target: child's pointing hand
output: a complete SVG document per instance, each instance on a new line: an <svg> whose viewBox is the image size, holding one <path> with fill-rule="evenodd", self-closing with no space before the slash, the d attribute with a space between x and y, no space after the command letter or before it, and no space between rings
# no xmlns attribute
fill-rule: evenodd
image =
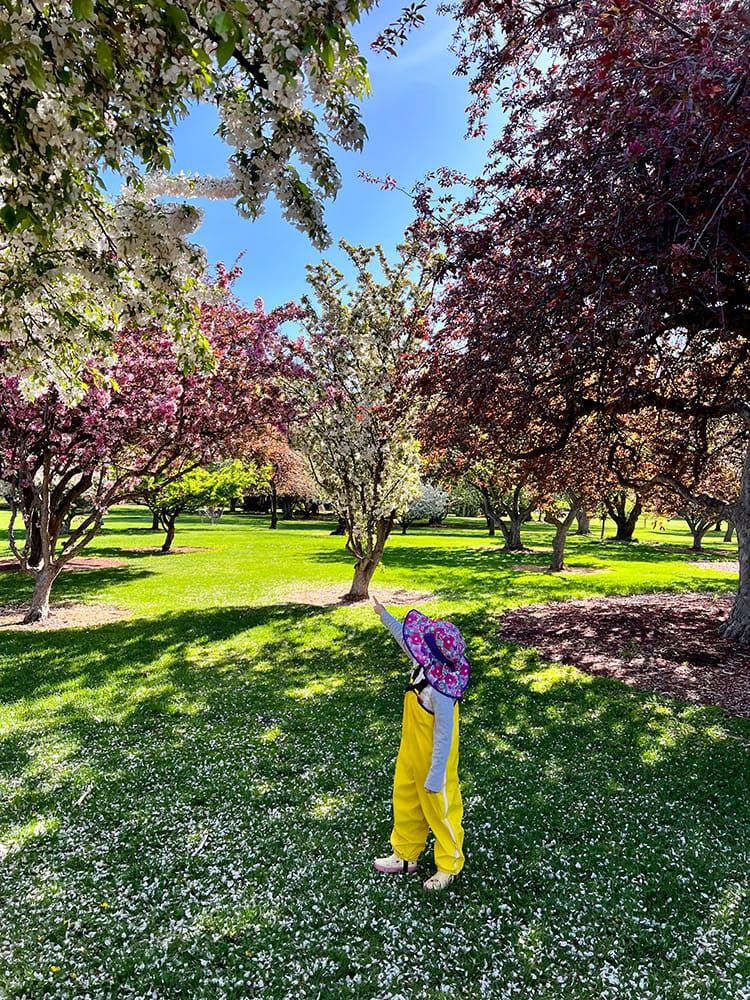
<svg viewBox="0 0 750 1000"><path fill-rule="evenodd" d="M379 615L385 610L384 607L374 595L371 598L373 604L373 608L375 612Z"/></svg>

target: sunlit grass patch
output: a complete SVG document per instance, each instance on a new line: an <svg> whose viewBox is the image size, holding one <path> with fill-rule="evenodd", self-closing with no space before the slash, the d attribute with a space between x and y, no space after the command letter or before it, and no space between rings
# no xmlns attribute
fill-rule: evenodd
<svg viewBox="0 0 750 1000"><path fill-rule="evenodd" d="M441 898L424 898L420 877L389 879L371 871L372 857L389 852L390 798L407 666L369 608L314 608L285 601L289 586L347 585L352 561L326 523L294 523L270 532L264 519L236 516L212 526L187 517L177 543L201 549L167 558L130 553L128 569L73 574L61 580L60 596L127 606L131 617L90 630L0 636L0 996L15 1000L146 997L237 998L482 996L516 1000L744 1000L750 980L750 844L750 724L557 666L499 640L496 619L507 606L593 595L688 589L722 593L733 581L689 565L686 531L642 532L639 546L600 546L595 540L571 538L570 562L607 567L607 574L562 579L511 571L517 557L481 550L488 540L478 520L393 537L375 583L436 594L421 610L457 621L468 640L475 678L460 710L467 866L457 885ZM153 542L144 513L123 509L111 516L93 551L107 556ZM28 585L10 574L0 580L1 595L18 600ZM549 528L533 523L527 531L535 548L550 544ZM431 872L431 857L424 856L419 876Z"/></svg>

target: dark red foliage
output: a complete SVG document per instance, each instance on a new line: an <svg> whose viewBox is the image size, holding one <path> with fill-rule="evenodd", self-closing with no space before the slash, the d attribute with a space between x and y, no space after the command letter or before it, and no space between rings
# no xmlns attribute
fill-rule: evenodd
<svg viewBox="0 0 750 1000"><path fill-rule="evenodd" d="M537 426L539 446L549 446L587 412L618 414L648 406L685 415L702 428L710 418L733 412L750 417L746 401L750 372L750 199L750 12L743 2L668 0L655 6L631 0L528 4L516 0L468 1L452 6L463 28L462 69L476 68L471 127L477 130L498 96L507 117L484 172L451 229L440 228L448 253L442 350L452 356L448 369L451 393L470 394L477 405L501 394L522 427Z"/></svg>

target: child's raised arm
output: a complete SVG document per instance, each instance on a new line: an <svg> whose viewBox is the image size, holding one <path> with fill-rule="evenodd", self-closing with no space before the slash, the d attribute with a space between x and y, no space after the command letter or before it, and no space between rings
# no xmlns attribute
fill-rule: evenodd
<svg viewBox="0 0 750 1000"><path fill-rule="evenodd" d="M403 639L403 626L401 622L392 616L378 600L373 595L372 599L374 612L378 614L383 624L390 632L403 651L409 655L409 651Z"/></svg>

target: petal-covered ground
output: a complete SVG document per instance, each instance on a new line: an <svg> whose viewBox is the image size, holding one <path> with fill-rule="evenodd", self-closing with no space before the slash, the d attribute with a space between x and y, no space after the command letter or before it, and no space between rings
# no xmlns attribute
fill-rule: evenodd
<svg viewBox="0 0 750 1000"><path fill-rule="evenodd" d="M353 562L328 522L285 523L272 532L265 517L229 515L213 526L185 517L176 539L196 550L169 557L130 550L160 541L143 508L113 511L90 555L126 559L128 565L61 574L52 602L123 607L129 617L84 628L0 630L0 1000L454 1000L750 1000L750 720L639 690L541 659L535 651L497 639L497 616L510 606L636 592L730 593L734 580L677 554L690 538L680 522L658 536L642 529L643 545L624 547L571 538L569 564L604 567L607 573L569 576L512 571L519 555L481 550L487 539L483 522L454 519L439 532L420 528L391 538L371 589L384 599L388 589L432 593L424 612L457 623L469 644L473 681L460 709L466 868L446 893L427 896L420 883L434 868L429 846L414 877L386 877L372 870L372 858L389 850L393 766L399 743L408 661L367 604L318 607L293 602L290 589L347 592ZM0 605L27 600L31 581L19 573L0 573ZM552 530L537 523L524 527L524 539L538 551L523 560L547 563Z"/></svg>
<svg viewBox="0 0 750 1000"><path fill-rule="evenodd" d="M545 659L575 666L594 674L614 677L633 686L699 704L717 705L736 715L750 716L750 651L718 635L718 625L728 616L732 596L691 593L660 593L641 595L597 597L527 606L510 610L502 617L501 638L536 648Z"/></svg>

